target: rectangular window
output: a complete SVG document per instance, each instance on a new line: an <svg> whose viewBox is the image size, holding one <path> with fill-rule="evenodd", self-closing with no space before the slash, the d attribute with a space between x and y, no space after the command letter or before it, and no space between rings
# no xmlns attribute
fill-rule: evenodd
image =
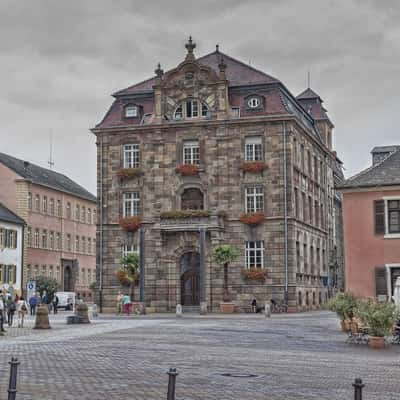
<svg viewBox="0 0 400 400"><path fill-rule="evenodd" d="M320 273L321 269L321 257L320 250L319 246L316 250L316 263L318 274Z"/></svg>
<svg viewBox="0 0 400 400"><path fill-rule="evenodd" d="M66 250L70 252L71 250L71 236L72 235L68 234L66 236Z"/></svg>
<svg viewBox="0 0 400 400"><path fill-rule="evenodd" d="M262 148L262 138L260 137L249 137L245 139L245 160L248 161L259 161L263 159Z"/></svg>
<svg viewBox="0 0 400 400"><path fill-rule="evenodd" d="M130 245L125 244L122 248L122 256L124 257L130 254L138 254L139 256L139 248L137 244L128 244Z"/></svg>
<svg viewBox="0 0 400 400"><path fill-rule="evenodd" d="M129 192L123 194L123 217L139 216L140 212L140 197L138 192Z"/></svg>
<svg viewBox="0 0 400 400"><path fill-rule="evenodd" d="M75 252L79 252L80 250L80 240L79 236L76 236L75 239Z"/></svg>
<svg viewBox="0 0 400 400"><path fill-rule="evenodd" d="M30 191L28 194L28 210L32 210L32 194Z"/></svg>
<svg viewBox="0 0 400 400"><path fill-rule="evenodd" d="M52 230L49 235L49 248L50 250L54 250L54 233Z"/></svg>
<svg viewBox="0 0 400 400"><path fill-rule="evenodd" d="M80 207L77 203L75 210L75 219L78 223L80 219Z"/></svg>
<svg viewBox="0 0 400 400"><path fill-rule="evenodd" d="M400 233L400 200L388 200L387 202L388 224L388 232L389 234L396 233Z"/></svg>
<svg viewBox="0 0 400 400"><path fill-rule="evenodd" d="M53 216L55 215L55 205L54 200L55 199L51 198L49 204L50 215Z"/></svg>
<svg viewBox="0 0 400 400"><path fill-rule="evenodd" d="M97 220L97 216L96 209L94 209L93 212L93 223L96 224Z"/></svg>
<svg viewBox="0 0 400 400"><path fill-rule="evenodd" d="M126 168L139 168L140 162L139 144L128 144L123 146L123 167Z"/></svg>
<svg viewBox="0 0 400 400"><path fill-rule="evenodd" d="M81 211L81 222L84 223L86 222L86 209L83 205Z"/></svg>
<svg viewBox="0 0 400 400"><path fill-rule="evenodd" d="M32 229L33 228L29 227L27 229L27 246L30 247L31 247L32 243ZM1 245L1 237L0 239L0 247ZM1 231L0 233L1 235Z"/></svg>
<svg viewBox="0 0 400 400"><path fill-rule="evenodd" d="M253 187L248 187L245 189L246 203L246 213L251 213L262 212L264 209L264 200L263 187L261 186L255 186Z"/></svg>
<svg viewBox="0 0 400 400"><path fill-rule="evenodd" d="M240 107L232 107L231 110L231 116L234 118L240 118Z"/></svg>
<svg viewBox="0 0 400 400"><path fill-rule="evenodd" d="M35 210L36 212L40 212L40 197L37 193L35 196Z"/></svg>
<svg viewBox="0 0 400 400"><path fill-rule="evenodd" d="M55 238L56 246L56 250L62 250L62 245L61 234L62 233L58 232L56 234L56 240Z"/></svg>
<svg viewBox="0 0 400 400"><path fill-rule="evenodd" d="M195 100L191 100L186 102L186 117L188 118L197 117L198 115L198 102Z"/></svg>
<svg viewBox="0 0 400 400"><path fill-rule="evenodd" d="M325 253L325 249L323 249L322 252L322 261L323 271L325 272L327 268L326 267Z"/></svg>
<svg viewBox="0 0 400 400"><path fill-rule="evenodd" d="M250 269L251 268L264 268L264 241L246 241L245 255L246 261L246 268Z"/></svg>
<svg viewBox="0 0 400 400"><path fill-rule="evenodd" d="M183 144L183 163L186 164L190 164L199 165L200 163L200 150L199 143L196 139L195 141L185 141Z"/></svg>
<svg viewBox="0 0 400 400"><path fill-rule="evenodd" d="M67 219L71 219L71 203L67 202L66 207L66 217Z"/></svg>
<svg viewBox="0 0 400 400"><path fill-rule="evenodd" d="M39 229L37 228L35 228L34 235L34 248L39 248Z"/></svg>
<svg viewBox="0 0 400 400"><path fill-rule="evenodd" d="M47 230L45 229L43 229L42 234L42 241L41 246L43 249L47 249Z"/></svg>
<svg viewBox="0 0 400 400"><path fill-rule="evenodd" d="M85 255L86 251L86 238L84 237L83 236L81 240L82 244L82 253L84 253Z"/></svg>
<svg viewBox="0 0 400 400"><path fill-rule="evenodd" d="M58 217L62 217L62 205L61 200L57 200L57 215Z"/></svg>
<svg viewBox="0 0 400 400"><path fill-rule="evenodd" d="M92 213L90 208L88 208L87 213L87 220L88 224L92 224Z"/></svg>
<svg viewBox="0 0 400 400"><path fill-rule="evenodd" d="M47 196L43 196L42 205L42 212L45 214L47 214L48 209L47 200Z"/></svg>
<svg viewBox="0 0 400 400"><path fill-rule="evenodd" d="M128 118L134 118L138 116L138 110L137 106L131 105L127 105L125 108L125 117Z"/></svg>

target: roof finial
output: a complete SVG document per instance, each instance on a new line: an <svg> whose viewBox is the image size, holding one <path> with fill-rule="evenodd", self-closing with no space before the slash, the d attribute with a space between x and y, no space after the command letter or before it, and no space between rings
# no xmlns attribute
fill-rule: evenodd
<svg viewBox="0 0 400 400"><path fill-rule="evenodd" d="M195 58L193 52L194 48L195 50L196 44L192 41L192 37L190 36L189 35L189 39L185 46L188 52L186 56L186 60L194 60Z"/></svg>
<svg viewBox="0 0 400 400"><path fill-rule="evenodd" d="M162 78L164 72L162 68L161 70L161 65L159 62L155 71L154 71L157 77L160 79Z"/></svg>
<svg viewBox="0 0 400 400"><path fill-rule="evenodd" d="M219 53L219 44L216 44L216 53Z"/></svg>
<svg viewBox="0 0 400 400"><path fill-rule="evenodd" d="M307 77L307 88L310 88L310 78L311 80L310 75L310 70L308 70Z"/></svg>

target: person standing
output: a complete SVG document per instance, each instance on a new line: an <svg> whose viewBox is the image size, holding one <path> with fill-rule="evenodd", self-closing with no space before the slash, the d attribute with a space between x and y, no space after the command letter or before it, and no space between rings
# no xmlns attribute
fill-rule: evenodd
<svg viewBox="0 0 400 400"><path fill-rule="evenodd" d="M57 309L59 301L59 300L56 294L54 293L52 302L53 310L54 314L57 314Z"/></svg>
<svg viewBox="0 0 400 400"><path fill-rule="evenodd" d="M31 316L35 316L36 314L36 309L38 302L38 298L36 294L33 294L29 300L30 310L30 314Z"/></svg>
<svg viewBox="0 0 400 400"><path fill-rule="evenodd" d="M124 310L127 316L131 315L130 314L131 302L130 296L127 294L126 293L123 297L123 302Z"/></svg>
<svg viewBox="0 0 400 400"><path fill-rule="evenodd" d="M25 314L28 312L28 306L23 296L21 296L18 301L16 306L17 310L18 320L18 326L19 328L23 328Z"/></svg>
<svg viewBox="0 0 400 400"><path fill-rule="evenodd" d="M11 327L12 327L13 323L14 314L16 310L16 304L14 299L10 296L8 297L7 304L7 318L8 326Z"/></svg>
<svg viewBox="0 0 400 400"><path fill-rule="evenodd" d="M120 291L119 291L116 299L117 305L117 315L120 315L122 313L123 301L123 297L124 297Z"/></svg>
<svg viewBox="0 0 400 400"><path fill-rule="evenodd" d="M2 291L0 289L0 330L1 332L5 332L4 325L4 316L5 308L4 304L3 295Z"/></svg>

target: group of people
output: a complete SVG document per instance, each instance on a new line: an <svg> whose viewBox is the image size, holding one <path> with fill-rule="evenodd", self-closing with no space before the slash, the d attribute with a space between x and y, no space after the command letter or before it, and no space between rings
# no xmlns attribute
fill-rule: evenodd
<svg viewBox="0 0 400 400"><path fill-rule="evenodd" d="M35 293L29 298L30 313L31 317L36 315L36 309L39 304L46 305L47 305L49 312L53 309L54 314L57 314L57 312L59 300L55 292L52 296L48 296L47 292L45 290L40 298L39 294Z"/></svg>
<svg viewBox="0 0 400 400"><path fill-rule="evenodd" d="M22 328L24 324L24 318L28 310L28 305L25 300L23 296L18 296L18 294L13 294L4 289L0 291L0 331L3 332L7 331L3 328L6 322L9 327L12 327L14 320L14 316L17 312L18 327Z"/></svg>
<svg viewBox="0 0 400 400"><path fill-rule="evenodd" d="M132 304L131 297L127 294L123 295L120 291L117 296L116 303L117 301L117 315L121 315L123 312L128 316L130 315L131 311Z"/></svg>

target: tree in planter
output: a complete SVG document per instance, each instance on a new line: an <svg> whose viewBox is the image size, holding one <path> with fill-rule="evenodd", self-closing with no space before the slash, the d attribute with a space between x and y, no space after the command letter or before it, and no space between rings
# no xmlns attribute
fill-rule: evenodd
<svg viewBox="0 0 400 400"><path fill-rule="evenodd" d="M46 276L39 276L35 278L36 284L36 290L40 293L41 298L42 297L45 290L46 292L49 303L59 288L59 284L56 279L50 278Z"/></svg>
<svg viewBox="0 0 400 400"><path fill-rule="evenodd" d="M140 275L139 270L139 256L135 253L130 253L123 257L122 257L120 261L123 267L117 274L119 277L121 284L129 287L129 294L132 301L134 298L134 288L136 283L139 279Z"/></svg>
<svg viewBox="0 0 400 400"><path fill-rule="evenodd" d="M223 300L225 302L230 302L231 300L228 288L228 267L230 262L234 261L238 258L239 254L239 250L236 246L230 245L221 245L214 248L213 253L213 258L217 264L221 265L224 269Z"/></svg>
<svg viewBox="0 0 400 400"><path fill-rule="evenodd" d="M342 327L344 331L350 330L350 323L355 315L356 310L358 306L358 303L356 299L353 294L349 292L343 293L338 293L335 298L330 301L329 306L329 310L336 312L342 323Z"/></svg>

